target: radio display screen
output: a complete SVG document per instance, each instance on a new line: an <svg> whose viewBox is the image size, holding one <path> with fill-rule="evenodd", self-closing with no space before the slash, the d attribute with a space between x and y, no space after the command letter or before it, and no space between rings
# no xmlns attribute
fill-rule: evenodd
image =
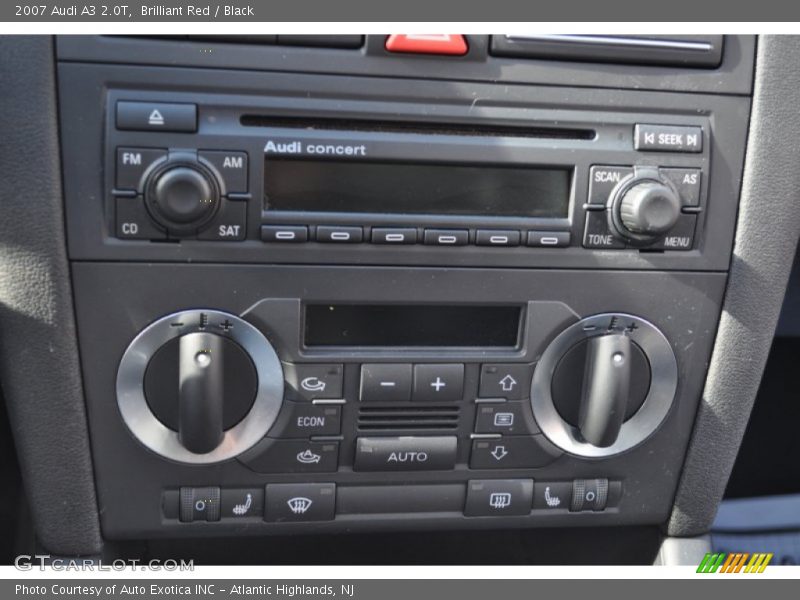
<svg viewBox="0 0 800 600"><path fill-rule="evenodd" d="M361 346L458 347L514 347L518 345L522 314L521 306L495 306L397 305L310 304L305 306L305 346Z"/></svg>
<svg viewBox="0 0 800 600"><path fill-rule="evenodd" d="M482 165L436 164L294 159L268 156L265 166L265 209L272 211L403 214L559 218L568 217L571 169L555 168Z"/></svg>

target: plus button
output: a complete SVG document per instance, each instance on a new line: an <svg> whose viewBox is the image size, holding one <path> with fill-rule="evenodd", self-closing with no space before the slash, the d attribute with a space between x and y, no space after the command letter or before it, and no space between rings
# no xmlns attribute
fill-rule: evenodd
<svg viewBox="0 0 800 600"><path fill-rule="evenodd" d="M437 392L441 391L442 388L446 387L447 383L440 378L442 377L437 377L435 381L430 384L435 390Z"/></svg>

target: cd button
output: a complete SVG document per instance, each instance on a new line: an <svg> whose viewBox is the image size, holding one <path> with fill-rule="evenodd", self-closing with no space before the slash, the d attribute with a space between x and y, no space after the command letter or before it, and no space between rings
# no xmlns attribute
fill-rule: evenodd
<svg viewBox="0 0 800 600"><path fill-rule="evenodd" d="M316 241L326 243L358 243L363 241L363 229L360 227L345 227L323 226L316 227Z"/></svg>
<svg viewBox="0 0 800 600"><path fill-rule="evenodd" d="M129 198L121 197L116 199L116 236L121 239L157 240L166 238L166 233L158 228L151 220L141 197Z"/></svg>
<svg viewBox="0 0 800 600"><path fill-rule="evenodd" d="M412 364L363 364L361 370L360 400L364 402L407 402L411 400L412 378Z"/></svg>
<svg viewBox="0 0 800 600"><path fill-rule="evenodd" d="M520 232L512 230L478 230L476 236L476 244L484 246L518 246L520 243Z"/></svg>
<svg viewBox="0 0 800 600"><path fill-rule="evenodd" d="M417 230L413 228L372 228L372 243L379 244L415 244L417 240Z"/></svg>
<svg viewBox="0 0 800 600"><path fill-rule="evenodd" d="M469 234L468 230L455 230L433 229L427 229L424 233L424 243L428 245L460 246L468 244Z"/></svg>

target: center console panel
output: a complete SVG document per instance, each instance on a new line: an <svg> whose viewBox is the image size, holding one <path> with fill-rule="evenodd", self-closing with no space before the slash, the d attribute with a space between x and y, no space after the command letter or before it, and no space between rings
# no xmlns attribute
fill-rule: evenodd
<svg viewBox="0 0 800 600"><path fill-rule="evenodd" d="M544 84L539 60L514 85L499 85L487 77L433 79L431 61L476 61L474 74L509 63L488 53L489 40L477 37L465 59L388 56L370 35L361 49L254 49L297 57L296 71L233 69L243 47L221 49L232 65L133 66L119 52L134 41L89 38L61 43L60 103L68 237L80 346L103 532L110 539L444 528L552 527L664 523L669 517L705 378L729 270L750 101L738 86L749 77L748 37L727 41L716 76L728 83L715 94L695 72L665 91L635 89L629 78L613 90L590 78L562 87ZM81 44L109 48L108 64L81 62ZM314 53L343 71L314 74L304 64ZM140 39L135 44L168 48L177 42ZM384 71L358 71L357 55L375 70L381 57ZM417 60L417 79L395 76Z"/></svg>

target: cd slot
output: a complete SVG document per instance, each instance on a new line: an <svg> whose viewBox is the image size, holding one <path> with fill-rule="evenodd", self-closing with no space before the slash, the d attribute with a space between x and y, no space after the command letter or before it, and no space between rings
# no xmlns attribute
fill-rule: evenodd
<svg viewBox="0 0 800 600"><path fill-rule="evenodd" d="M240 117L240 124L247 127L295 128L310 131L318 130L323 131L330 130L388 133L416 133L461 136L486 136L519 137L547 139L582 140L595 140L596 130L589 128L577 128L546 126L523 126L477 124L408 122L379 120L355 120L339 118L310 118L246 114Z"/></svg>

